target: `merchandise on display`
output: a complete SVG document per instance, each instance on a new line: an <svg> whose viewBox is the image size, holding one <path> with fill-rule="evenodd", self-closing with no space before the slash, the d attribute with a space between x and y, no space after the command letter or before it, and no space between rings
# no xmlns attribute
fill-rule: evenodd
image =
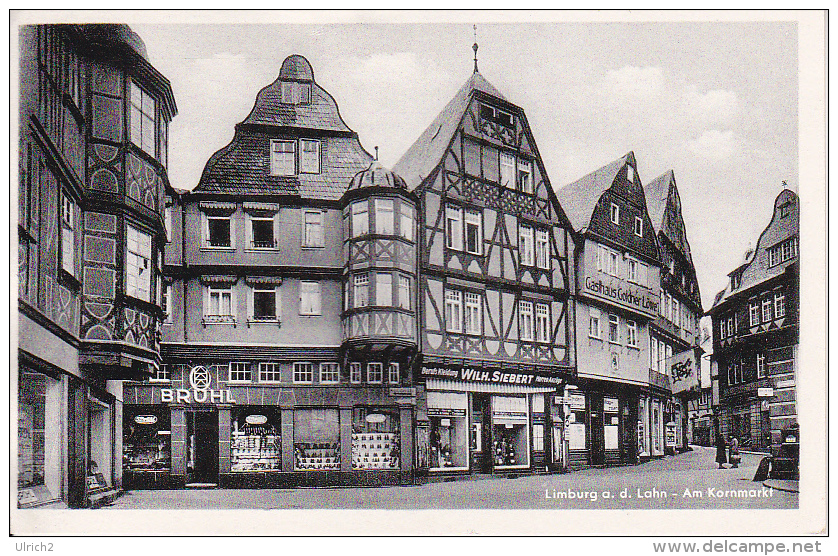
<svg viewBox="0 0 838 556"><path fill-rule="evenodd" d="M300 470L308 469L317 470L340 470L340 447L339 442L331 443L316 443L295 443L295 469Z"/></svg>
<svg viewBox="0 0 838 556"><path fill-rule="evenodd" d="M281 440L274 426L270 424L245 424L239 430L238 423L234 421L233 426L231 448L231 472L238 472L280 470Z"/></svg>
<svg viewBox="0 0 838 556"><path fill-rule="evenodd" d="M399 465L399 440L398 433L352 433L352 464L354 469L396 469Z"/></svg>

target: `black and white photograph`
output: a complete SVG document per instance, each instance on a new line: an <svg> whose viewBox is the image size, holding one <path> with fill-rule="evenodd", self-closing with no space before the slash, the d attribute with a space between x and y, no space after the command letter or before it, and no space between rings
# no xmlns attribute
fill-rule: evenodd
<svg viewBox="0 0 838 556"><path fill-rule="evenodd" d="M10 220L17 222L17 272L10 244L10 536L201 535L819 535L827 532L826 191L826 13L822 11L665 12L391 11L12 11L10 15Z"/></svg>

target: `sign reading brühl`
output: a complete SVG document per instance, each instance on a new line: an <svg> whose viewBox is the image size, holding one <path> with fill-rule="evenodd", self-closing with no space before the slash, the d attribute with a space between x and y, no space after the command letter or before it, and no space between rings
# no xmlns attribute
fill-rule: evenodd
<svg viewBox="0 0 838 556"><path fill-rule="evenodd" d="M183 403L220 403L235 404L236 402L229 389L214 389L210 388L211 382L211 377L209 372L204 366L194 366L189 375L189 380L191 389L180 388L176 389L161 389L161 401L164 403L170 402Z"/></svg>
<svg viewBox="0 0 838 556"><path fill-rule="evenodd" d="M421 376L425 378L432 378L484 383L536 386L548 386L552 387L559 386L563 381L561 377L550 376L527 370L509 370L486 368L477 366L443 365L428 364L421 367Z"/></svg>

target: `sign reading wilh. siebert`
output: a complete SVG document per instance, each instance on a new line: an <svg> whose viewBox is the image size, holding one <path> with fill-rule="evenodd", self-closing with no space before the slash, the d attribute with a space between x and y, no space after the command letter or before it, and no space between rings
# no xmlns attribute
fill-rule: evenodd
<svg viewBox="0 0 838 556"><path fill-rule="evenodd" d="M498 369L487 369L482 367L472 366L446 365L423 365L421 369L421 376L428 378L439 378L464 381L465 382L474 382L504 384L513 384L533 386L557 386L563 383L563 379L559 377L547 376L531 371L520 370L516 371L506 371Z"/></svg>
<svg viewBox="0 0 838 556"><path fill-rule="evenodd" d="M612 302L616 302L621 305L651 316L657 316L659 302L658 297L643 288L618 279L614 279L607 282L600 277L586 276L584 282L584 288L587 293L601 299Z"/></svg>

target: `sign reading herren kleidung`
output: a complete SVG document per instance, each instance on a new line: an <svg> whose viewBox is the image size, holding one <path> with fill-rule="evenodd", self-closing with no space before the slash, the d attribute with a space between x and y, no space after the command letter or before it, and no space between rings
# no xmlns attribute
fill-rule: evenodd
<svg viewBox="0 0 838 556"><path fill-rule="evenodd" d="M518 370L514 371L508 370L486 368L474 366L446 365L437 365L430 364L421 366L421 377L455 380L467 382L471 382L536 386L547 386L554 387L559 385L563 382L560 377L546 376L533 371Z"/></svg>
<svg viewBox="0 0 838 556"><path fill-rule="evenodd" d="M659 300L657 295L642 287L617 278L605 279L601 276L585 276L583 286L585 294L608 302L615 303L634 311L653 317L657 315Z"/></svg>

